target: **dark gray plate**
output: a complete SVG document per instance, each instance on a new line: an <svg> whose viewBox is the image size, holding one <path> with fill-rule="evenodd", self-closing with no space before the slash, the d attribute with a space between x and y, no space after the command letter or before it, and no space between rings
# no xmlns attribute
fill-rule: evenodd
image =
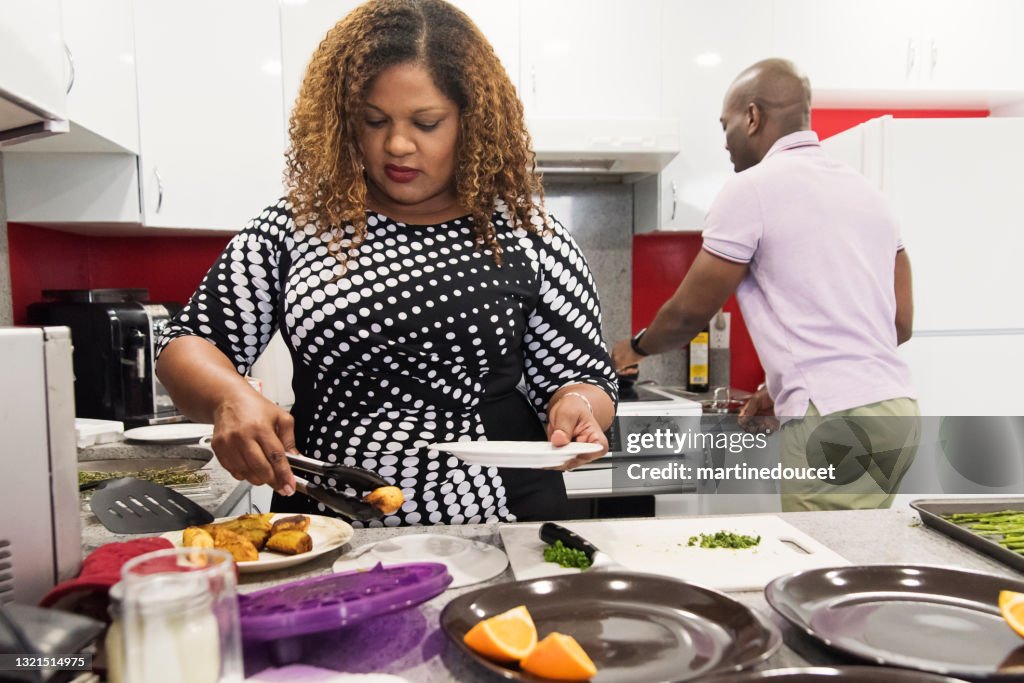
<svg viewBox="0 0 1024 683"><path fill-rule="evenodd" d="M719 592L667 577L623 572L598 571L497 585L460 596L446 606L441 617L441 627L457 648L486 668L509 679L524 681L546 680L487 660L465 646L462 638L475 623L520 605L526 605L536 623L539 639L555 631L573 636L592 658L598 670L595 683L685 681L714 672L736 671L756 665L778 650L782 640L776 629L748 608Z"/></svg>
<svg viewBox="0 0 1024 683"><path fill-rule="evenodd" d="M1001 546L992 538L983 536L971 530L965 525L958 525L944 518L944 515L955 513L970 513L993 512L1004 510L1019 510L1024 512L1024 497L1009 498L955 499L916 500L910 504L919 514L923 523L950 537L994 558L1018 571L1024 572L1024 556Z"/></svg>
<svg viewBox="0 0 1024 683"><path fill-rule="evenodd" d="M834 667L792 668L744 672L706 678L700 683L753 683L767 680L771 683L876 683L880 681L896 683L964 683L961 679L957 679L914 671L872 666L838 666Z"/></svg>
<svg viewBox="0 0 1024 683"><path fill-rule="evenodd" d="M997 605L1000 590L1024 591L1024 581L999 576L938 567L906 565L866 565L801 571L775 579L764 589L768 602L780 615L826 646L873 663L978 680L1024 680L1024 641L1004 622Z"/></svg>

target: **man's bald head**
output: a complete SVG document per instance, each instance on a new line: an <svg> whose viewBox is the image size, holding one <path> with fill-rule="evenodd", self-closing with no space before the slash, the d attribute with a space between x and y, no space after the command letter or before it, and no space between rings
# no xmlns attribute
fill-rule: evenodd
<svg viewBox="0 0 1024 683"><path fill-rule="evenodd" d="M780 59L766 59L749 67L739 74L726 93L721 120L727 136L727 147L738 172L758 163L778 139L791 133L810 129L811 90L809 80L798 71L791 61Z"/></svg>
<svg viewBox="0 0 1024 683"><path fill-rule="evenodd" d="M741 72L730 87L727 97L732 100L731 104L742 107L752 102L764 109L767 117L776 121L783 135L810 128L811 90L809 80L797 70L794 64L787 60L774 58L760 61Z"/></svg>

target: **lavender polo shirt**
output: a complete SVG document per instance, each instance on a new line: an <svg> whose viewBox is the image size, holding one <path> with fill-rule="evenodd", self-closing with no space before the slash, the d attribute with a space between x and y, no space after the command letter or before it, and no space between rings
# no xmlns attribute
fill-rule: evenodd
<svg viewBox="0 0 1024 683"><path fill-rule="evenodd" d="M895 324L894 268L896 252L903 248L897 226L881 193L856 171L825 156L815 132L802 130L779 139L760 163L732 177L717 196L706 218L702 247L712 255L749 266L749 271L737 290L738 302L765 371L767 387L779 416L798 417L805 415L811 400L822 415L899 397L915 398L907 365L898 355Z"/></svg>

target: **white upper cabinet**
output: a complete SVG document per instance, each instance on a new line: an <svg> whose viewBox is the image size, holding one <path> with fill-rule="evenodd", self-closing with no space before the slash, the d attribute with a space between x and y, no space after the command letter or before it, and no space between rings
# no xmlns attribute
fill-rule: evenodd
<svg viewBox="0 0 1024 683"><path fill-rule="evenodd" d="M917 0L862 0L856 3L845 0L774 0L774 55L791 59L807 74L815 91L859 89L900 89L916 79L922 60L920 43L921 19Z"/></svg>
<svg viewBox="0 0 1024 683"><path fill-rule="evenodd" d="M67 75L67 114L71 124L69 134L35 141L18 147L17 152L139 152L139 137L132 0L61 0Z"/></svg>
<svg viewBox="0 0 1024 683"><path fill-rule="evenodd" d="M3 155L8 219L30 223L76 225L76 229L99 231L147 228L236 230L283 194L284 138L279 15L277 0L135 0L64 0L75 25L68 35L81 37L80 47L72 50L76 74L74 92L81 86L82 97L74 99L76 128L69 137L86 131L85 141L118 140L121 151L80 145L19 153L22 148L51 143L50 139L24 144ZM120 85L107 81L89 65L113 61L132 66L138 90L129 98L135 79L117 69ZM125 28L134 39L134 58L123 40ZM107 39L110 50L101 49Z"/></svg>
<svg viewBox="0 0 1024 683"><path fill-rule="evenodd" d="M772 54L771 24L772 18L771 3L755 0L666 0L662 22L662 86L666 115L678 119L682 152L671 161L657 177L643 180L637 186L637 194L644 193L646 200L636 204L636 229L640 233L656 229L699 230L711 202L721 187L733 173L719 119L724 93L741 70Z"/></svg>
<svg viewBox="0 0 1024 683"><path fill-rule="evenodd" d="M136 49L141 147L139 166L142 189L143 224L150 226L181 228L237 229L282 194L284 138L279 14L276 0L219 0L215 4L198 0L146 0L135 4Z"/></svg>
<svg viewBox="0 0 1024 683"><path fill-rule="evenodd" d="M659 0L558 0L521 0L521 47L520 92L528 118L617 119L652 119L662 115L661 66L661 24L663 3Z"/></svg>
<svg viewBox="0 0 1024 683"><path fill-rule="evenodd" d="M1007 91L1024 92L1024 44L1019 33L1024 25L1024 3L1019 0L933 0L926 5L927 34L922 46L924 53L922 75L933 87L964 90Z"/></svg>
<svg viewBox="0 0 1024 683"><path fill-rule="evenodd" d="M62 0L65 40L68 46L69 62L73 68L73 81L68 96L68 110L73 129L70 137L74 137L79 127L125 151L139 152L139 137L132 0ZM104 145L99 151L108 151Z"/></svg>
<svg viewBox="0 0 1024 683"><path fill-rule="evenodd" d="M775 53L793 60L809 74L818 104L958 105L979 106L1002 103L1008 93L1024 91L1024 49L1017 33L1024 22L1024 3L1014 0L883 0L774 0Z"/></svg>
<svg viewBox="0 0 1024 683"><path fill-rule="evenodd" d="M4 0L0 13L0 144L9 144L67 130L66 115L69 78L62 33L60 5L58 0Z"/></svg>

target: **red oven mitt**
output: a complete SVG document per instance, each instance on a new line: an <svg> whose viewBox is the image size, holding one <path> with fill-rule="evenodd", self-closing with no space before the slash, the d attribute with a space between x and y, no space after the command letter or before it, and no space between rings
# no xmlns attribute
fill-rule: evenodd
<svg viewBox="0 0 1024 683"><path fill-rule="evenodd" d="M109 621L106 610L109 603L108 590L121 579L121 567L129 560L137 556L154 551L173 548L173 543L157 536L121 542L108 543L96 549L85 558L79 577L59 583L40 602L40 607L51 607L81 614L104 621Z"/></svg>

